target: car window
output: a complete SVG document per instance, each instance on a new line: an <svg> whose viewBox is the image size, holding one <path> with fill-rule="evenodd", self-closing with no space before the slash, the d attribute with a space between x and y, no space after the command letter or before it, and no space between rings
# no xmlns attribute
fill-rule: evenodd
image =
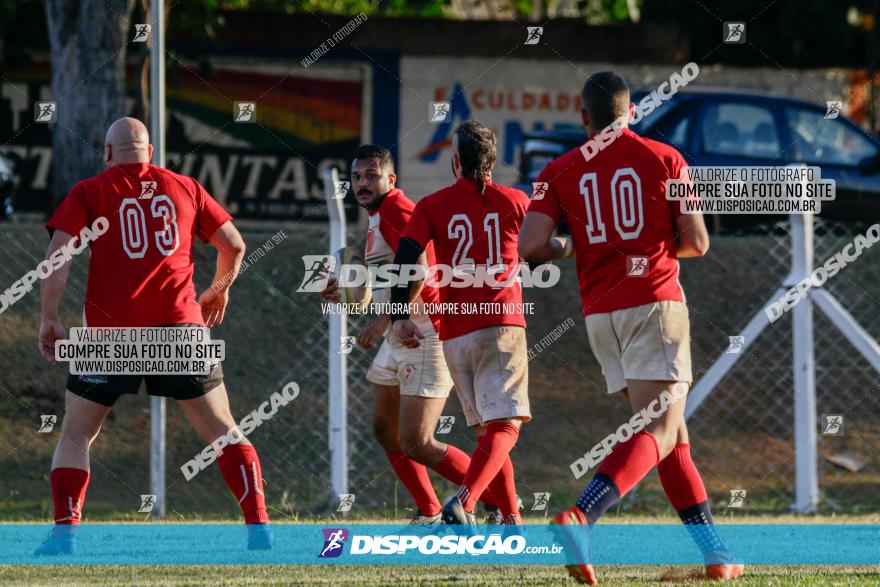
<svg viewBox="0 0 880 587"><path fill-rule="evenodd" d="M680 101L676 96L672 96L669 100L660 102L651 113L643 117L635 124L630 124L630 129L643 136L649 136L652 131L655 133L662 123L666 122L668 116L672 116ZM632 99L633 103L638 105L645 94L642 92L633 94ZM666 134L665 129L662 133Z"/></svg>
<svg viewBox="0 0 880 587"><path fill-rule="evenodd" d="M555 157L551 155L541 154L534 154L528 157L527 163L526 176L529 181L534 181L543 170Z"/></svg>
<svg viewBox="0 0 880 587"><path fill-rule="evenodd" d="M702 139L704 150L710 154L761 158L775 158L781 155L780 143L772 114L769 109L758 105L737 103L717 103L708 106L703 117L702 128Z"/></svg>
<svg viewBox="0 0 880 587"><path fill-rule="evenodd" d="M645 132L645 136L651 139L669 144L683 151L687 149L688 135L688 131L690 126L691 116L687 115L668 121L664 121L653 126Z"/></svg>
<svg viewBox="0 0 880 587"><path fill-rule="evenodd" d="M837 119L826 119L822 112L798 108L789 108L785 110L787 122L791 130L794 146L795 157L797 161L820 164L858 165L862 160L877 153L877 147L858 130Z"/></svg>

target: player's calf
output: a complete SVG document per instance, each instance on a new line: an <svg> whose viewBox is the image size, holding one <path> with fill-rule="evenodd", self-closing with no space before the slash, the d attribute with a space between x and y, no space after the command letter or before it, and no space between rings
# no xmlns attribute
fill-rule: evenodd
<svg viewBox="0 0 880 587"><path fill-rule="evenodd" d="M500 472L509 458L509 454L518 439L519 431L519 422L514 420L508 421L494 421L489 423L485 434L480 436L466 475L457 495L461 500L465 510L472 513L477 499L485 491ZM516 505L516 494L514 489L511 496L507 495L498 496L493 492L493 497L499 500L498 504L504 514L514 513ZM509 489L507 481L495 485L499 491L507 492ZM512 465L508 471L512 484ZM513 503L512 507L504 507L508 503Z"/></svg>
<svg viewBox="0 0 880 587"><path fill-rule="evenodd" d="M401 448L399 440L397 417L395 413L393 418L386 415L378 414L374 414L372 426L373 428L373 436L385 452L400 452Z"/></svg>
<svg viewBox="0 0 880 587"><path fill-rule="evenodd" d="M744 568L735 558L717 533L709 506L707 493L700 475L692 459L689 444L681 442L658 466L658 473L665 493L694 541L700 549L705 561L707 577L711 579L728 580L743 574Z"/></svg>
<svg viewBox="0 0 880 587"><path fill-rule="evenodd" d="M411 459L426 466L430 466L435 464L442 460L447 451L446 445L436 440L431 430L420 427L413 429L403 424L402 423L400 433L400 446L404 453Z"/></svg>
<svg viewBox="0 0 880 587"><path fill-rule="evenodd" d="M401 451L386 452L386 457L400 480L414 499L417 509L414 519L424 518L429 519L438 518L440 511L440 504L425 466L409 458Z"/></svg>
<svg viewBox="0 0 880 587"><path fill-rule="evenodd" d="M56 525L75 525L80 523L85 496L90 476L89 471L73 468L62 467L53 469L50 476L54 507L54 520Z"/></svg>
<svg viewBox="0 0 880 587"><path fill-rule="evenodd" d="M232 444L226 447L218 459L219 464L223 478L238 501L247 525L269 523L265 502L260 462L255 448L251 445Z"/></svg>

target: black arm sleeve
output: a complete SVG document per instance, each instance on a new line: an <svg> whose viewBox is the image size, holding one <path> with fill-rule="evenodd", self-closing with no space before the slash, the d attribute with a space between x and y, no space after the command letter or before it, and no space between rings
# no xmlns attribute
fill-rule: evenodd
<svg viewBox="0 0 880 587"><path fill-rule="evenodd" d="M410 318L407 310L412 286L412 282L408 281L405 283L400 283L391 289L391 295L392 310L391 319L393 321ZM393 263L398 267L397 273L399 277L400 272L399 267L406 265L411 265L417 263L419 258L423 251L423 247L416 241L408 237L400 239Z"/></svg>

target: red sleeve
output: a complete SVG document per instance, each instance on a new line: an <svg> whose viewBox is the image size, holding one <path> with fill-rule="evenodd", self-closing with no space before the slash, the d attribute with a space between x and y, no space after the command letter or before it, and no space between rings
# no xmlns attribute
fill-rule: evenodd
<svg viewBox="0 0 880 587"><path fill-rule="evenodd" d="M403 236L414 240L424 249L433 240L434 236L431 224L429 218L429 210L430 203L428 198L424 198L416 204L405 230Z"/></svg>
<svg viewBox="0 0 880 587"><path fill-rule="evenodd" d="M530 207L530 197L523 192L519 190L515 190L515 201L518 214L519 214L518 223L521 226L523 220Z"/></svg>
<svg viewBox="0 0 880 587"><path fill-rule="evenodd" d="M71 190L54 213L45 226L51 239L55 230L60 230L72 235L77 235L89 224L89 213L84 191L81 183L77 183Z"/></svg>
<svg viewBox="0 0 880 587"><path fill-rule="evenodd" d="M551 165L548 165L539 175L537 179L533 184L533 189L530 203L528 207L528 212L539 212L547 215L558 225L561 219L561 211L557 195L554 188L554 182L551 178L555 178L559 175L553 171Z"/></svg>
<svg viewBox="0 0 880 587"><path fill-rule="evenodd" d="M380 214L379 230L382 236L391 248L396 253L400 241L412 214L413 208L412 204L406 205L404 204L410 201L406 200L398 199L396 205L381 209Z"/></svg>
<svg viewBox="0 0 880 587"><path fill-rule="evenodd" d="M689 176L685 171L688 165L685 159L675 150L671 162L670 179L681 179L690 184ZM669 200L668 203L670 207L673 219L675 220L682 215L681 206L683 200Z"/></svg>
<svg viewBox="0 0 880 587"><path fill-rule="evenodd" d="M202 242L208 242L219 227L232 219L231 215L227 213L223 207L214 199L198 181L192 180L196 188L196 192L197 214L195 226L195 231L197 235Z"/></svg>

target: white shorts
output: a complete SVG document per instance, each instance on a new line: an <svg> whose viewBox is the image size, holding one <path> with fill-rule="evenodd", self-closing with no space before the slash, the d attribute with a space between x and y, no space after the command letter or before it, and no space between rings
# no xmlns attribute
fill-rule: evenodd
<svg viewBox="0 0 880 587"><path fill-rule="evenodd" d="M525 329L518 326L491 326L443 341L443 349L468 425L473 426L481 425L489 421L519 417L526 421L531 419L528 395L528 366Z"/></svg>
<svg viewBox="0 0 880 587"><path fill-rule="evenodd" d="M424 323L418 323L418 327L425 337L418 348L410 349L399 343L390 332L386 332L384 340L367 373L367 380L378 385L391 386L399 386L401 395L437 398L447 398L453 385L452 379L446 364L438 334L429 321Z"/></svg>
<svg viewBox="0 0 880 587"><path fill-rule="evenodd" d="M684 303L676 301L662 301L612 312L590 315L585 318L590 346L602 369L609 394L618 392L627 387L626 380L681 381L691 383L692 377L688 308Z"/></svg>

